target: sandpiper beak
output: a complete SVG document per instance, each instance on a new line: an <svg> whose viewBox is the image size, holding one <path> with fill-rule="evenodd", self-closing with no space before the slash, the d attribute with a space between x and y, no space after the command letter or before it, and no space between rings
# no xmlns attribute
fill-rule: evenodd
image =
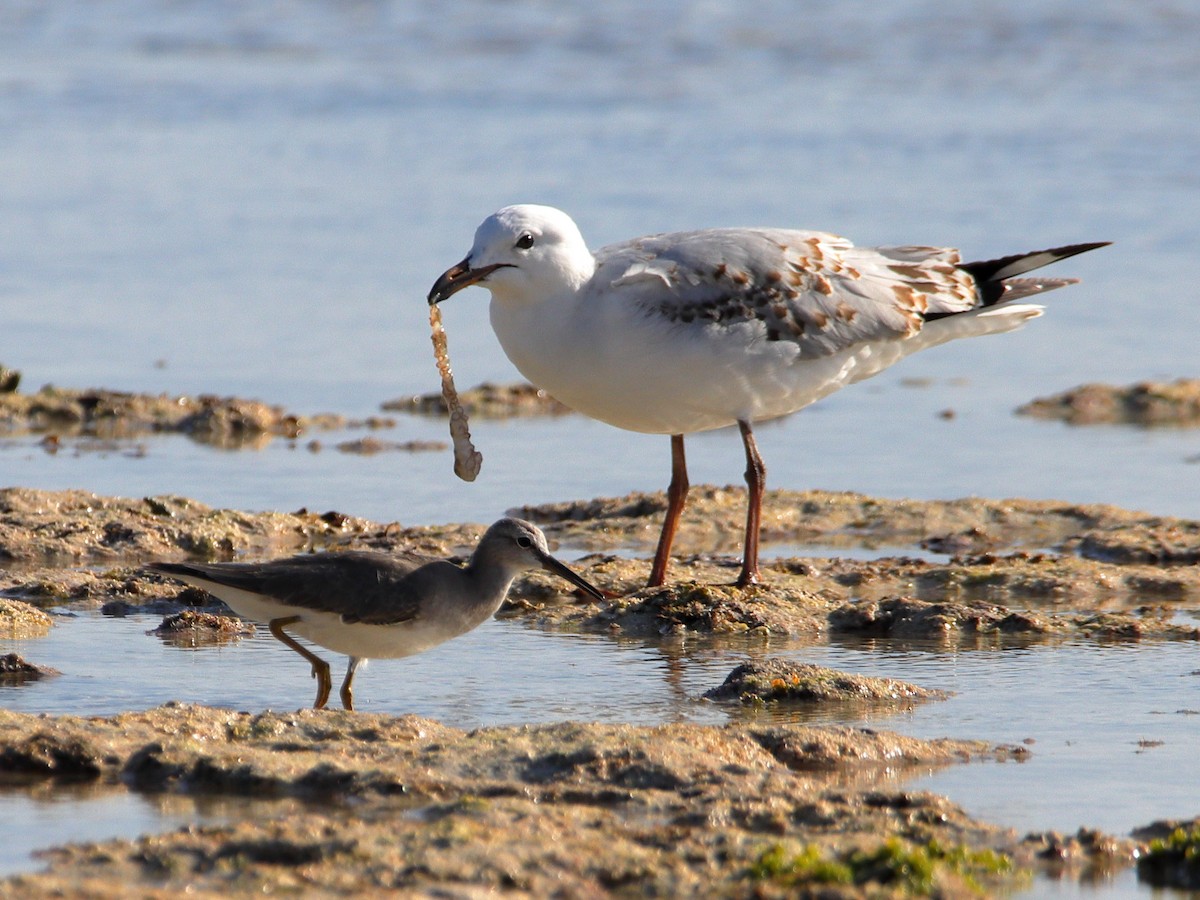
<svg viewBox="0 0 1200 900"><path fill-rule="evenodd" d="M429 305L435 305L443 301L464 288L483 281L496 269L509 266L511 264L499 263L472 269L470 265L470 256L463 260L443 273L436 281L427 297Z"/></svg>
<svg viewBox="0 0 1200 900"><path fill-rule="evenodd" d="M575 585L586 594L597 600L605 599L604 594L568 567L551 556L547 555L540 558L541 564L545 570L557 575Z"/></svg>

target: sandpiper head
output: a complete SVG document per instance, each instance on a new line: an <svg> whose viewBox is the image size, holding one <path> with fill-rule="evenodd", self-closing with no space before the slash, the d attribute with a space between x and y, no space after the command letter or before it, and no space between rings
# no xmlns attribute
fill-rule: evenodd
<svg viewBox="0 0 1200 900"><path fill-rule="evenodd" d="M488 217L477 229L472 249L466 258L439 277L427 297L430 305L439 303L466 287L477 284L487 287L496 299L518 301L524 298L535 298L575 290L593 274L596 263L573 220L565 213L552 207L526 204L505 207Z"/></svg>
<svg viewBox="0 0 1200 900"><path fill-rule="evenodd" d="M595 599L603 599L601 592L550 554L545 536L538 527L527 521L515 518L503 518L494 523L485 533L474 554L486 556L492 564L497 564L509 569L514 573L534 568L542 568L570 582Z"/></svg>

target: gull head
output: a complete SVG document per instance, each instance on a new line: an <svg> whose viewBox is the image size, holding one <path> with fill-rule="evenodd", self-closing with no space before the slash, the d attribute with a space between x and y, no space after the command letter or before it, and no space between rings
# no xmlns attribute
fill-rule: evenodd
<svg viewBox="0 0 1200 900"><path fill-rule="evenodd" d="M599 590L551 555L543 532L530 522L514 518L505 518L497 521L485 532L471 557L470 568L498 570L507 581L521 572L531 569L542 568L568 581L595 599L604 599Z"/></svg>
<svg viewBox="0 0 1200 900"><path fill-rule="evenodd" d="M427 296L430 306L439 303L466 287L477 284L489 289L496 300L508 303L542 299L576 291L594 274L595 261L573 220L565 213L552 207L524 204L505 207L485 219L476 230L473 247L465 258L440 276Z"/></svg>

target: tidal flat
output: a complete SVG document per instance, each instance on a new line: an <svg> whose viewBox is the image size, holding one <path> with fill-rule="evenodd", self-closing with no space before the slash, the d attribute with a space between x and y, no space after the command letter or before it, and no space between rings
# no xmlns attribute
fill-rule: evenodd
<svg viewBox="0 0 1200 900"><path fill-rule="evenodd" d="M959 734L924 740L887 729L887 711L944 701L939 687L768 660L700 703L768 710L821 707L825 720L739 714L723 724L560 721L459 728L423 716L333 711L239 710L178 702L104 715L3 713L0 768L7 783L62 788L88 782L125 792L297 801L287 812L49 848L3 886L23 896L118 896L135 885L143 896L204 892L420 890L464 896L500 889L531 895L660 894L856 896L938 892L944 896L1021 891L1045 876L1096 881L1132 869L1158 836L1192 828L1188 820L1142 822L1142 835L1014 829L972 814L946 796L908 784L921 773L1037 758L1039 746ZM1200 524L1103 506L1021 500L895 501L848 493L774 491L767 496L763 533L789 553L770 557L764 586L735 590L736 558L725 549L741 527L742 499L736 489L699 486L681 527L679 558L666 588L641 588L665 496L641 494L519 509L573 554L573 567L612 597L588 603L538 573L519 579L499 617L536 631L664 643L693 640L758 642L765 654L796 640L808 646L855 638L915 640L939 648L1020 648L1053 655L1060 647L1195 644ZM484 529L473 523L408 528L338 513L225 511L179 496L127 498L13 488L0 491L0 586L7 628L33 622L20 647L37 666L40 633L73 627L69 613L105 621L170 619L167 639L195 646L240 640L215 600L141 570L148 559L249 557L361 547L411 549L463 559Z"/></svg>

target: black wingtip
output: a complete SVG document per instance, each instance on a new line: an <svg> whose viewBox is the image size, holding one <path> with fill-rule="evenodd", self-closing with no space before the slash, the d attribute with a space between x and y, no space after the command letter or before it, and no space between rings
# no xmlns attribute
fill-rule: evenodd
<svg viewBox="0 0 1200 900"><path fill-rule="evenodd" d="M1018 276L1034 270L1089 251L1110 245L1113 242L1106 241L1069 245L1007 256L1001 258L965 263L958 267L968 272L981 284Z"/></svg>

